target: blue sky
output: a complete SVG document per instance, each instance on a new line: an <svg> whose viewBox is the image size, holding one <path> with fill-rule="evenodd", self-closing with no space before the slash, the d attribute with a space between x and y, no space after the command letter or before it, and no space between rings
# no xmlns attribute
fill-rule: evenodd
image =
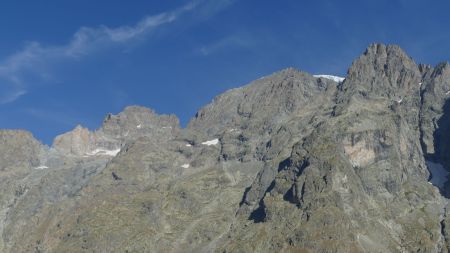
<svg viewBox="0 0 450 253"><path fill-rule="evenodd" d="M141 105L153 108L160 113L175 113L184 126L199 108L211 101L213 97L228 89L240 86L260 77L287 67L293 67L315 74L331 74L344 76L350 64L372 42L400 44L418 63L436 64L450 59L449 1L379 0L375 1L353 0L344 1L254 0L231 0L153 1L145 0L121 1L117 0L37 1L2 0L0 7L0 122L0 128L17 128L30 130L39 140L49 144L56 135L71 130L77 123L95 130L108 112L119 113L126 105Z"/></svg>

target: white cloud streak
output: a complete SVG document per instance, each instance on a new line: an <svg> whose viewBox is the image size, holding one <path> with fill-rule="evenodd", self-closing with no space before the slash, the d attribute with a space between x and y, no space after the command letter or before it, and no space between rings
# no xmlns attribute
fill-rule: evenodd
<svg viewBox="0 0 450 253"><path fill-rule="evenodd" d="M216 52L232 48L250 48L256 43L255 40L248 36L232 35L234 36L229 36L221 39L208 45L204 45L198 50L202 55L207 56L216 53Z"/></svg>
<svg viewBox="0 0 450 253"><path fill-rule="evenodd" d="M206 0L195 0L185 5L172 11L162 13L144 18L133 26L122 26L114 28L110 28L106 26L100 26L95 28L89 27L82 27L77 31L66 45L52 46L43 46L37 42L28 43L23 50L15 54L0 62L0 104L4 104L12 102L28 92L29 86L26 79L31 77L45 79L51 75L46 70L52 64L56 62L78 59L109 46L123 44L145 36L158 27L175 22L178 19L184 14L193 10Z"/></svg>

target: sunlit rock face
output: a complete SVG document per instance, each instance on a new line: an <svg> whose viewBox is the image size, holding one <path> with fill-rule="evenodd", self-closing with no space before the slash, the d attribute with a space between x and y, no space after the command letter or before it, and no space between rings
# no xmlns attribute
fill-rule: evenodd
<svg viewBox="0 0 450 253"><path fill-rule="evenodd" d="M158 115L152 110L147 108L135 106L130 106L117 115L108 114L104 120L101 128L95 131L92 131L79 125L73 130L58 136L54 139L53 147L63 153L76 156L81 156L104 155L115 156L126 143L134 141L138 138L146 136L162 141L166 141L179 131L179 122L175 115Z"/></svg>
<svg viewBox="0 0 450 253"><path fill-rule="evenodd" d="M73 131L60 135L55 138L53 146L57 149L63 152L76 155L82 155L88 153L93 147L94 142L95 142L93 134L86 128L81 127L83 126L78 125Z"/></svg>
<svg viewBox="0 0 450 253"><path fill-rule="evenodd" d="M447 180L449 164L450 112L448 104L450 77L448 63L436 66L418 65L399 46L372 44L350 67L347 76L313 75L290 68L275 73L220 95L198 112L185 128L180 128L178 120L174 115L159 115L151 109L131 105L118 115L107 114L100 129L91 130L78 126L70 132L57 136L51 148L41 144L25 131L0 130L0 252L10 253L21 252L447 252L450 246L450 220L447 205L450 187Z"/></svg>

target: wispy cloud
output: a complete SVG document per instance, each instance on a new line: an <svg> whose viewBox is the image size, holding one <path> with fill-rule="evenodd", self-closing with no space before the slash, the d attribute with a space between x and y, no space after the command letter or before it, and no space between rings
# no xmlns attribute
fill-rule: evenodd
<svg viewBox="0 0 450 253"><path fill-rule="evenodd" d="M231 36L225 37L219 40L207 45L202 46L198 50L202 55L207 56L222 50L224 50L232 48L249 48L253 46L256 41L248 36L233 35Z"/></svg>
<svg viewBox="0 0 450 253"><path fill-rule="evenodd" d="M195 10L199 11L202 16L211 15L235 1L229 0L194 0L185 5L171 11L145 17L133 26L123 26L112 28L106 26L92 27L82 27L77 31L74 34L67 44L54 46L44 46L37 42L28 43L23 50L14 54L2 61L0 59L0 104L10 103L27 93L30 87L30 80L46 80L51 78L51 65L63 61L68 61L82 58L110 46L121 45L146 36L156 29L160 27L174 22L184 15Z"/></svg>

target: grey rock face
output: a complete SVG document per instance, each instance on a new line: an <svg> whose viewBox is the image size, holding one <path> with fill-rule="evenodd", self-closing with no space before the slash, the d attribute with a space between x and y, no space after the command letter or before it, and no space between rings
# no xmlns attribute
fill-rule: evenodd
<svg viewBox="0 0 450 253"><path fill-rule="evenodd" d="M53 146L57 149L65 153L77 155L82 155L87 153L92 150L93 150L93 146L95 142L93 134L86 128L81 127L83 126L78 125L73 131L57 136L54 141Z"/></svg>
<svg viewBox="0 0 450 253"><path fill-rule="evenodd" d="M433 134L439 126L444 124L438 122L444 114L446 100L450 95L449 90L450 92L450 67L448 63L441 63L436 68L428 67L424 67L423 72L424 80L422 86L422 97L421 120L421 128L423 135L422 139L424 147L424 151L428 154L432 155L436 154L435 148L439 145L433 141L436 139L438 140L442 138L434 138ZM445 159L444 155L439 155L441 159Z"/></svg>
<svg viewBox="0 0 450 253"><path fill-rule="evenodd" d="M179 131L179 119L174 115L158 115L152 110L147 108L136 106L132 106L125 108L125 110L117 115L108 114L104 120L102 127L97 131L97 135L101 135L105 138L116 138L123 142L126 140L133 140L141 136L150 136L153 138L157 138L161 139L166 138Z"/></svg>
<svg viewBox="0 0 450 253"><path fill-rule="evenodd" d="M38 169L41 165L41 159L46 148L45 146L41 144L28 132L20 130L0 130L0 214L0 230L3 236L5 225L4 219L18 198L24 195L28 192L29 188L27 182L27 177L33 169ZM0 250L4 248L6 242L2 239L0 242Z"/></svg>
<svg viewBox="0 0 450 253"><path fill-rule="evenodd" d="M128 142L131 142L142 136L148 136L153 138L158 141L164 141L168 139L173 135L179 131L179 122L175 115L158 115L150 109L136 106L130 106L117 115L108 114L104 120L101 128L93 132L81 126L77 126L74 130L56 137L53 144L56 149L64 153L79 156L94 154L108 154L110 153L115 154L124 145Z"/></svg>
<svg viewBox="0 0 450 253"><path fill-rule="evenodd" d="M93 131L80 127L55 138L53 147L44 147L25 131L0 131L1 202L0 209L0 252L11 252L447 252L450 246L447 200L448 184L439 189L428 182L430 175L424 160L432 160L450 168L448 157L450 125L447 95L450 73L448 63L435 66L418 65L397 46L373 44L352 64L344 81L339 83L293 69L286 69L220 95L198 112L185 129L181 129L175 116L161 115L142 107L128 107L117 115L108 115L99 129Z"/></svg>
<svg viewBox="0 0 450 253"><path fill-rule="evenodd" d="M420 84L422 80L419 69L411 59L396 46L372 45L351 67L348 75L336 94L337 102L331 117L326 118L307 136L294 146L290 156L264 168L248 191L238 216L242 221L247 217L255 223L238 223L230 233L231 238L223 247L226 251L263 252L273 252L303 250L307 252L447 252L439 222L446 202L434 188L425 183L428 176L420 143L419 116L421 108ZM404 243L411 234L419 231L421 239ZM418 202L421 206L423 212L416 211Z"/></svg>
<svg viewBox="0 0 450 253"><path fill-rule="evenodd" d="M196 116L189 124L188 128L203 131L212 136L225 129L240 128L256 128L262 132L271 129L263 129L262 126L268 128L275 125L284 120L287 120L289 116L304 109L326 98L325 94L332 93L335 88L336 83L330 80L321 78L316 78L309 74L290 68L276 73L270 76L255 81L248 85L241 88L231 90L215 98L213 102L199 111Z"/></svg>
<svg viewBox="0 0 450 253"><path fill-rule="evenodd" d="M364 54L355 61L349 69L346 81L343 85L343 89L354 89L363 94L367 94L371 96L379 96L397 99L409 95L413 92L419 90L421 77L419 69L413 60L402 50L398 46L394 45L372 44L367 49ZM359 85L354 85L356 83Z"/></svg>
<svg viewBox="0 0 450 253"><path fill-rule="evenodd" d="M0 167L2 171L6 171L15 167L25 166L26 167L39 166L41 152L44 147L33 137L31 133L25 131L17 130L0 130L0 149L1 147L0 156Z"/></svg>

